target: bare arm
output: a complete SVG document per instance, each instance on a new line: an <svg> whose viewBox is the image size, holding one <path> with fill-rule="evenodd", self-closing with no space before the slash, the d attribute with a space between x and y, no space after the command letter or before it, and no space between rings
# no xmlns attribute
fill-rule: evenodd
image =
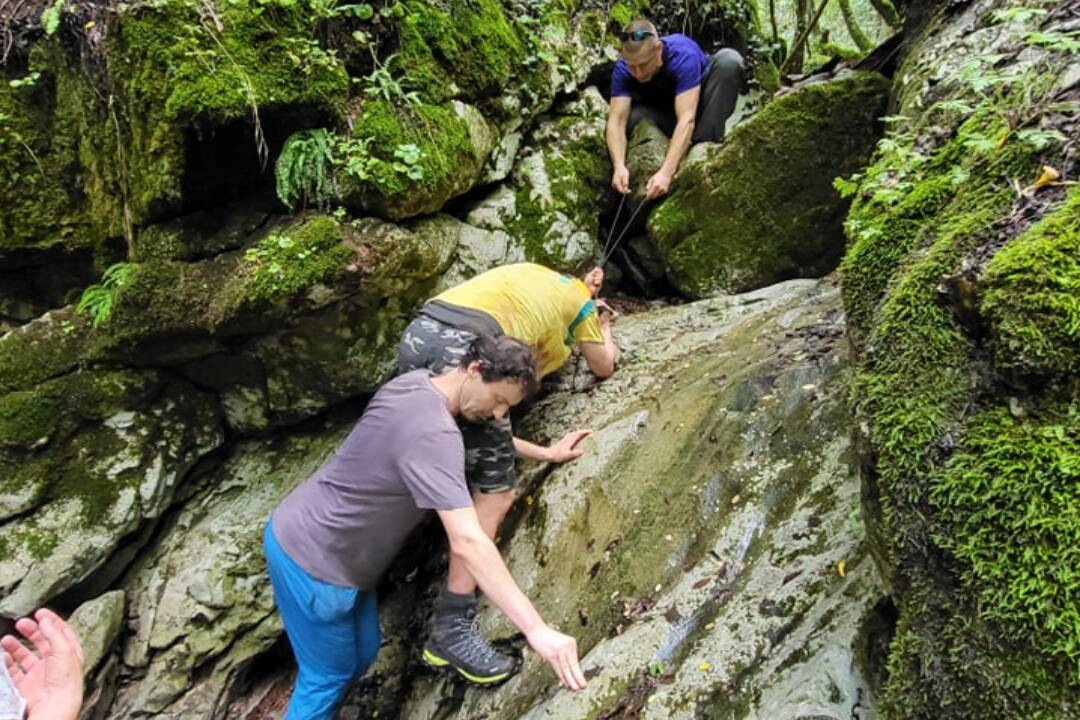
<svg viewBox="0 0 1080 720"><path fill-rule="evenodd" d="M437 511L448 537L451 554L462 561L481 589L510 621L524 633L529 643L552 667L562 684L569 689L578 690L585 688L586 682L578 661L576 641L571 637L555 631L544 622L529 600L519 589L494 544L481 527L474 507Z"/></svg>
<svg viewBox="0 0 1080 720"><path fill-rule="evenodd" d="M606 129L606 140L613 167L613 174L612 185L617 191L625 193L629 191L629 175L626 163L627 140L626 129L630 114L631 102L630 97L612 97L609 105Z"/></svg>
<svg viewBox="0 0 1080 720"><path fill-rule="evenodd" d="M581 351L590 370L599 378L606 379L613 375L618 357L618 348L614 340L610 316L602 313L600 325L601 333L604 339L604 343L586 342L580 343Z"/></svg>
<svg viewBox="0 0 1080 720"><path fill-rule="evenodd" d="M666 156L661 168L673 176L690 147L694 129L701 88L698 86L675 96L675 107L677 122Z"/></svg>
<svg viewBox="0 0 1080 720"><path fill-rule="evenodd" d="M700 96L700 85L675 96L675 107L677 122L663 163L658 171L649 181L646 188L646 198L651 199L667 193L674 175L691 144L693 135L698 104Z"/></svg>

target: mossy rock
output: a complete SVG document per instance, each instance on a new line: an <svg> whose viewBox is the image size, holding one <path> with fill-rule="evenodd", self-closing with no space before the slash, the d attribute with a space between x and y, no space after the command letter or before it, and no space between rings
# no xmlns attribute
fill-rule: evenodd
<svg viewBox="0 0 1080 720"><path fill-rule="evenodd" d="M3 469L3 497L24 497L22 513L6 522L0 557L0 584L4 593L3 612L22 615L80 582L106 562L123 538L148 522L154 522L171 504L180 481L197 460L217 447L225 440L215 399L189 385L152 370L123 371L81 371L42 385L35 393L42 399L53 398L54 419L47 421L48 433L27 449L3 449L0 459Z"/></svg>
<svg viewBox="0 0 1080 720"><path fill-rule="evenodd" d="M130 134L126 151L126 183L131 215L134 224L178 213L192 198L184 197L204 185L221 186L220 178L208 170L205 177L192 179L188 165L188 145L229 125L249 126L243 134L251 149L244 157L250 164L250 175L258 171L259 120L285 113L298 117L337 118L342 112L350 84L342 62L319 45L314 18L305 2L268 5L248 0L237 2L216 1L205 7L178 0L122 8L111 21L106 44L110 80L122 100L123 119Z"/></svg>
<svg viewBox="0 0 1080 720"><path fill-rule="evenodd" d="M478 182L494 145L493 130L475 107L454 101L438 105L396 105L384 100L368 100L362 104L346 144L336 156L336 183L342 203L356 214L373 214L386 219L397 220L437 212L451 199L469 190Z"/></svg>
<svg viewBox="0 0 1080 720"><path fill-rule="evenodd" d="M447 9L433 3L404 0L405 16L400 23L401 63L407 70L406 84L429 102L440 103L459 96L471 101L494 97L502 93L522 70L527 48L498 0L452 1Z"/></svg>
<svg viewBox="0 0 1080 720"><path fill-rule="evenodd" d="M11 267L18 267L20 250L25 259L32 256L27 252L52 248L68 253L100 251L106 238L123 236L121 194L115 171L116 132L105 124L100 105L87 80L57 41L42 41L29 54L25 72L15 72L9 64L0 75L0 195L6 199L0 210L0 254ZM12 88L10 81L26 83Z"/></svg>
<svg viewBox="0 0 1080 720"><path fill-rule="evenodd" d="M1036 50L990 68L964 62L977 47L980 56L997 57L1030 29L1001 20L998 11L1023 5L979 2L961 17L940 17L926 28L898 73L896 106L904 109L868 167L856 177L855 199L846 224L850 245L842 266L845 306L858 364L852 394L866 443L867 517L882 544L874 554L888 559L900 618L883 705L885 718L936 717L952 720L981 717L1065 718L1080 715L1076 619L1070 598L1080 591L1066 556L1076 544L1076 406L1080 393L1076 380L1076 195L1061 188L1042 188L1034 201L1018 194L1011 183L1029 184L1045 165L1064 168L1070 162L1060 141L1036 142L1008 121L1017 112L1034 125L1061 122L1043 109L1075 78L1075 65L1051 50Z"/></svg>
<svg viewBox="0 0 1080 720"><path fill-rule="evenodd" d="M523 251L526 259L563 271L578 273L595 263L598 256L598 220L610 181L611 165L603 139L606 105L595 88L588 88L579 98L566 104L541 121L530 136L513 169L511 180L471 209L466 221L483 229L508 234Z"/></svg>
<svg viewBox="0 0 1080 720"><path fill-rule="evenodd" d="M832 178L852 173L863 165L877 138L877 120L884 112L889 82L879 74L851 72L828 81L811 84L775 100L728 135L722 145L707 148L699 160L685 163L676 177L671 195L649 215L648 228L668 267L668 277L679 290L694 298L718 292L737 293L789 278L821 276L834 269L844 250L842 218L847 205L832 186Z"/></svg>

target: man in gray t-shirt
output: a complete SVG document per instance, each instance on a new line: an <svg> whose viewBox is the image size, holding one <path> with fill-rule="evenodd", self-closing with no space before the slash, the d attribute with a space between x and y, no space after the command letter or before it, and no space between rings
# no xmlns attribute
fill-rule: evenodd
<svg viewBox="0 0 1080 720"><path fill-rule="evenodd" d="M379 636L375 591L380 577L427 511L436 510L448 536L451 554L465 564L489 599L524 633L532 648L549 662L564 686L576 690L584 687L575 640L548 627L513 581L499 553L479 523L465 478L463 441L456 422L458 417L473 421L502 417L528 394L536 382L535 362L529 347L512 338L481 335L471 344L464 365L439 376L422 369L396 377L377 392L354 429L318 471L286 497L274 512L264 534L264 545L276 602L298 663L298 675L285 720L330 718L351 680L364 672L378 652ZM436 636L429 664L451 666L473 682L499 682L513 673L490 646L441 644Z"/></svg>

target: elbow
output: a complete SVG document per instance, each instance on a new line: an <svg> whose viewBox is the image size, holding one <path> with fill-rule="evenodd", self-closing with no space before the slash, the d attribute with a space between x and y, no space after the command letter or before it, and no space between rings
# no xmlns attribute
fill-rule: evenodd
<svg viewBox="0 0 1080 720"><path fill-rule="evenodd" d="M594 363L590 363L590 370L599 378L603 380L611 377L615 371L615 359L609 356L600 361Z"/></svg>
<svg viewBox="0 0 1080 720"><path fill-rule="evenodd" d="M480 530L473 532L462 532L449 537L450 554L464 563L468 569L474 566L485 542L491 542Z"/></svg>

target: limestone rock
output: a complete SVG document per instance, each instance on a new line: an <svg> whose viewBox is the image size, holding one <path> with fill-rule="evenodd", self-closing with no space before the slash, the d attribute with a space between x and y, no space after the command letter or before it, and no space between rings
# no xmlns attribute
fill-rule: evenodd
<svg viewBox="0 0 1080 720"><path fill-rule="evenodd" d="M79 606L73 614L68 618L68 622L79 639L84 653L84 674L90 675L106 656L117 639L124 620L125 610L125 592L117 590L109 592Z"/></svg>
<svg viewBox="0 0 1080 720"><path fill-rule="evenodd" d="M858 520L859 483L845 399L848 370L838 289L830 283L792 281L759 291L626 317L615 328L624 355L616 376L585 391L558 392L536 405L519 435L544 442L576 427L593 427L582 458L533 477L523 490L521 513L506 537L505 556L514 577L547 621L577 637L591 685L583 693L553 693L554 676L535 655L527 653L524 671L496 690L459 690L427 674L414 674L407 664L417 615L416 588L405 586L384 602L385 654L375 669L384 695L403 694L400 717L576 718L621 711L649 718L690 718L712 713L741 720L759 717L848 716L856 701L871 714L876 703L873 673L858 650L885 591ZM482 632L499 639L515 634L504 618L490 607L482 614Z"/></svg>

